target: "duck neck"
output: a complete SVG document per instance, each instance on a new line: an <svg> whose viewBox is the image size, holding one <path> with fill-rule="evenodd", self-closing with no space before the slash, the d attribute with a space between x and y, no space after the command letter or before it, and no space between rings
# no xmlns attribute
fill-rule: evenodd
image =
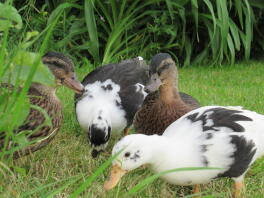
<svg viewBox="0 0 264 198"><path fill-rule="evenodd" d="M145 135L145 145L148 145L149 149L152 153L152 156L150 160L149 159L149 164L151 164L155 163L157 159L155 159L160 157L160 154L164 153L167 150L163 148L167 148L168 144L168 138L167 138L163 136L155 135L151 135L149 136Z"/></svg>
<svg viewBox="0 0 264 198"><path fill-rule="evenodd" d="M165 103L170 103L176 101L181 101L181 98L179 94L178 84L178 80L177 78L175 79L170 78L163 81L162 84L159 89L160 95L161 100Z"/></svg>
<svg viewBox="0 0 264 198"><path fill-rule="evenodd" d="M57 87L53 87L34 82L34 83L31 84L31 87L37 90L41 95L46 97L50 99L50 100L54 100L58 102L60 102L60 101L56 94Z"/></svg>
<svg viewBox="0 0 264 198"><path fill-rule="evenodd" d="M157 172L183 167L184 167L185 163L187 165L193 160L188 148L189 148L189 144L184 143L177 139L172 139L165 136L152 135L151 139L151 143L153 154L149 164L151 169ZM182 151L184 150L185 152Z"/></svg>

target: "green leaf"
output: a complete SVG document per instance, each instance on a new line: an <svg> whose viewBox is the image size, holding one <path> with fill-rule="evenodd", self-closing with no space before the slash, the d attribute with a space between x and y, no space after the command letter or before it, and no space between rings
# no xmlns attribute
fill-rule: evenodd
<svg viewBox="0 0 264 198"><path fill-rule="evenodd" d="M2 31L8 28L13 27L11 28L21 29L22 27L22 20L20 15L19 15L17 10L13 7L7 4L4 4L0 3L0 31Z"/></svg>
<svg viewBox="0 0 264 198"><path fill-rule="evenodd" d="M38 55L37 53L33 53L20 50L15 56L11 65L8 72L5 74L4 79L5 82L11 82L11 84L15 84L17 77L23 82L27 79L30 72ZM44 65L40 60L37 65L37 70L32 80L34 82L36 82L52 86L54 85L54 77L46 65Z"/></svg>
<svg viewBox="0 0 264 198"><path fill-rule="evenodd" d="M94 12L94 1L90 0L85 0L85 20L87 28L87 29L91 43L91 47L89 51L93 56L94 57L96 62L100 62L99 51L99 43L98 38L97 29Z"/></svg>

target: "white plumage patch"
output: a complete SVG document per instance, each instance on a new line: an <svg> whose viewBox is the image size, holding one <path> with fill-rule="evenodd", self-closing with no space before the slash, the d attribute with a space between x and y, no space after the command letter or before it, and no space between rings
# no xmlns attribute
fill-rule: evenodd
<svg viewBox="0 0 264 198"><path fill-rule="evenodd" d="M137 92L138 92L142 94L144 98L147 96L147 91L146 93L144 89L145 87L145 86L139 83L137 83L136 85L135 83L136 91Z"/></svg>
<svg viewBox="0 0 264 198"><path fill-rule="evenodd" d="M118 94L120 90L120 86L114 83L112 80L109 79L103 82L97 81L91 84L87 84L85 87L85 92L82 97L77 103L76 108L77 118L82 128L87 131L89 126L93 123L99 122L98 117L101 115L104 119L108 121L110 126L112 126L112 130L115 134L115 132L119 132L124 129L127 123L125 117L125 111L121 107L121 106L116 104L121 104L121 100Z"/></svg>
<svg viewBox="0 0 264 198"><path fill-rule="evenodd" d="M170 125L165 131L162 136L153 135L149 136L138 134L128 135L115 145L113 149L113 155L122 149L124 149L113 163L119 165L125 170L132 170L144 164L149 164L154 172L161 172L178 168L195 167L210 167L219 169L210 170L182 171L165 174L160 177L172 184L183 185L199 184L206 183L213 179L229 171L227 176L231 177L235 180L243 180L243 176L247 170L248 166L254 162L258 158L264 155L264 116L248 110L244 110L240 107L231 107L207 106L191 111ZM131 157L138 153L138 158L135 162L133 159L124 157L129 152ZM235 173L240 171L242 173Z"/></svg>

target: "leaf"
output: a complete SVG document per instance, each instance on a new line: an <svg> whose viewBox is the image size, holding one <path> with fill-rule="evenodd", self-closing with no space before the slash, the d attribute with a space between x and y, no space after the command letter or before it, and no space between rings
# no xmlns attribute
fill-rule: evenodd
<svg viewBox="0 0 264 198"><path fill-rule="evenodd" d="M100 62L99 51L99 43L98 38L97 29L94 12L94 1L90 0L86 0L85 3L84 8L85 6L85 20L87 28L87 29L91 43L91 47L89 51L93 56L94 57L96 62Z"/></svg>
<svg viewBox="0 0 264 198"><path fill-rule="evenodd" d="M15 109L13 108L13 104L17 101L17 97L18 95L14 92L13 88L12 90L7 90L10 92L9 93L4 90L4 89L8 89L4 87L1 87L0 92L0 118L0 131L6 131L6 132L10 131L14 128L16 128L22 124L26 118L29 112L30 104L28 98L23 98L23 100L22 105L20 109ZM13 120L14 114L18 115L18 116L20 119L15 122Z"/></svg>
<svg viewBox="0 0 264 198"><path fill-rule="evenodd" d="M22 21L21 17L18 12L15 8L7 4L4 4L0 3L0 31L6 30L8 28L13 27L11 28L21 29L22 27Z"/></svg>
<svg viewBox="0 0 264 198"><path fill-rule="evenodd" d="M4 78L4 82L11 82L11 84L15 84L17 77L23 82L25 82L31 70L38 55L37 53L33 53L21 50L15 55L15 56L9 70L5 75ZM37 66L37 70L34 76L32 81L51 86L53 86L55 81L54 82L54 77L46 65L45 65L40 61Z"/></svg>

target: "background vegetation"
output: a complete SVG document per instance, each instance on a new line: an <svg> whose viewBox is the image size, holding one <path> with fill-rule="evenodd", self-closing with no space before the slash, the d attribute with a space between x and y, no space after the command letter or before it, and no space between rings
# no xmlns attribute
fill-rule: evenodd
<svg viewBox="0 0 264 198"><path fill-rule="evenodd" d="M44 1L29 0L25 1L14 1L14 5L18 8L21 15L25 23L25 30L40 31L50 24L56 14L59 10L63 9L63 13L59 21L49 42L48 48L66 52L72 54L82 62L90 61L97 64L104 63L108 63L112 61L140 55L146 58L150 58L154 54L161 51L171 53L182 65L197 64L218 64L225 61L233 63L237 59L243 59L256 58L263 54L264 44L263 45L264 32L263 34L264 18L263 14L264 2L261 0L223 0L219 1L211 0L147 0L143 2L139 0L92 0L88 1L72 0L63 1L59 0L48 0ZM36 48L41 39L33 46Z"/></svg>
<svg viewBox="0 0 264 198"><path fill-rule="evenodd" d="M13 93L0 87L0 132L5 130L6 136L21 146L0 152L0 197L78 197L81 193L81 197L127 197L126 192L132 192L133 186L146 177L151 175L148 171L138 170L127 177L118 188L106 194L102 189L102 184L107 176L107 171L103 171L110 163L112 159L107 160L111 153L107 153L96 160L91 159L89 147L86 141L86 135L82 133L75 118L73 96L66 88L59 89L59 95L64 105L65 120L61 132L49 146L27 157L15 161L5 155L29 144L24 135L12 133L25 119L31 106L26 95L31 82L35 81L51 85L54 81L49 71L40 61L41 56L48 50L60 51L71 55L75 60L77 73L81 79L93 68L102 64L140 55L147 59L157 52L169 52L181 66L198 65L203 66L180 69L181 90L185 91L200 100L203 105L242 105L263 114L263 93L259 91L263 85L263 63L255 62L244 62L250 59L262 58L264 46L263 14L264 4L263 0L223 0L219 1L211 0L121 0L95 0L85 1L69 0L65 1L57 0L28 0L24 1L10 0L0 4L0 82L6 82L14 85ZM135 197L157 197L184 196L190 194L190 189L171 186L160 180L156 181L139 194L133 195ZM263 195L264 183L263 166L264 162L262 158L256 163L246 179L249 197L259 198ZM204 186L203 191L211 195L205 197L229 197L231 193L230 182L223 179ZM232 64L238 60L243 62L237 65ZM223 62L223 67L207 67L211 65L220 66Z"/></svg>

